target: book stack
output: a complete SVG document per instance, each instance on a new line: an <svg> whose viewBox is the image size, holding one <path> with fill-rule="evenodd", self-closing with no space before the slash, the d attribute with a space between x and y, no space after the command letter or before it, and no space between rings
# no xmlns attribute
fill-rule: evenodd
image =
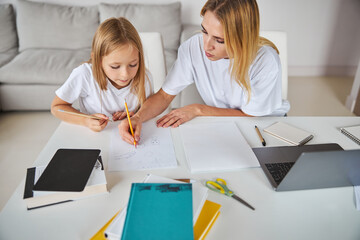
<svg viewBox="0 0 360 240"><path fill-rule="evenodd" d="M128 205L111 219L93 236L92 240L109 239L141 239L141 237L133 235L136 233L145 233L145 239L149 239L149 235L158 227L163 231L168 228L169 232L162 232L165 239L175 239L180 236L180 239L204 239L219 215L221 205L207 200L208 189L198 182L190 184L182 183L172 179L149 174L146 177L143 184L133 184ZM137 190L151 187L154 188L161 186L166 189L176 189L183 185L182 197L176 197L171 200L166 198L163 193L157 194L149 191L145 195L140 195ZM133 200L140 197L145 203L139 204L138 200ZM156 239L161 239L159 232L155 232ZM183 189L189 188L190 185L192 194ZM166 215L156 214L151 211L161 212ZM154 220L155 215L159 221ZM169 217L174 219L169 221ZM171 236L174 232L176 236ZM140 213L141 217L137 218ZM151 197L147 196L151 193ZM149 215L149 218L144 217Z"/></svg>
<svg viewBox="0 0 360 240"><path fill-rule="evenodd" d="M26 178L24 194L24 199L27 205L28 210L76 200L103 193L107 193L107 184L103 167L100 155L100 150L94 149L58 149L47 166L43 166L28 168Z"/></svg>

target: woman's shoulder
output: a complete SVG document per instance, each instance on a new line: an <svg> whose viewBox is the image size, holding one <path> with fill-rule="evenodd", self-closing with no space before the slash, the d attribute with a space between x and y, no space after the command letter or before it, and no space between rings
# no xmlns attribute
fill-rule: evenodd
<svg viewBox="0 0 360 240"><path fill-rule="evenodd" d="M253 60L252 68L254 69L258 69L274 70L278 71L281 67L280 59L278 54L276 50L269 46L262 46L258 51L254 61Z"/></svg>
<svg viewBox="0 0 360 240"><path fill-rule="evenodd" d="M279 55L275 49L270 46L265 46L267 45L260 47L260 49L258 50L255 62L258 61L266 62L275 64L279 64L280 62L280 60Z"/></svg>
<svg viewBox="0 0 360 240"><path fill-rule="evenodd" d="M279 56L276 50L269 46L262 46L258 51L256 56L250 68L249 74L251 79L257 76L263 76L261 75L267 76L272 75L277 76L275 75L281 74L281 65Z"/></svg>
<svg viewBox="0 0 360 240"><path fill-rule="evenodd" d="M202 34L200 33L198 33L194 35L185 41L181 44L180 49L185 49L192 48L196 47L201 46L202 42Z"/></svg>

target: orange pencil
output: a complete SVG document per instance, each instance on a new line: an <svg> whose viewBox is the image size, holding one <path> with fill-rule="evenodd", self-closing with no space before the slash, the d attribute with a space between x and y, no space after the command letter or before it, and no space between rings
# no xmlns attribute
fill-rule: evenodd
<svg viewBox="0 0 360 240"><path fill-rule="evenodd" d="M132 136L133 136L134 140L134 145L136 149L136 147L137 143L135 139L134 133L131 122L129 113L128 108L126 101L126 99L124 99L126 111L129 124Z"/></svg>
<svg viewBox="0 0 360 240"><path fill-rule="evenodd" d="M113 122L112 121L110 118L106 119L99 117L91 115L89 115L81 113L71 112L60 109L57 110L60 112L62 112L67 113L73 115L79 116L92 119L101 120L105 120Z"/></svg>

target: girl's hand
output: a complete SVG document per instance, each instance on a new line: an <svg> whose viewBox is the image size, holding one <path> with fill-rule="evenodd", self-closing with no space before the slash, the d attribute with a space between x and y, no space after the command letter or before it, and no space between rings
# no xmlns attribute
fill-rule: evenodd
<svg viewBox="0 0 360 240"><path fill-rule="evenodd" d="M121 120L125 118L127 118L127 114L126 111L117 111L119 112L115 112L112 116L113 117L113 121L116 121ZM129 112L130 117L134 115L134 113L133 112Z"/></svg>
<svg viewBox="0 0 360 240"><path fill-rule="evenodd" d="M107 116L103 114L98 113L96 114L92 114L92 116L94 116L102 118L101 120L94 119L88 118L84 118L85 120L85 126L86 126L92 130L96 132L100 132L102 130L107 126L108 122L108 118Z"/></svg>
<svg viewBox="0 0 360 240"><path fill-rule="evenodd" d="M200 109L199 108L200 104L192 104L181 108L173 110L168 114L162 117L158 120L157 121L157 126L160 127L165 127L165 128L170 126L174 128L179 126L184 123L200 115L199 113Z"/></svg>
<svg viewBox="0 0 360 240"><path fill-rule="evenodd" d="M121 136L124 141L128 143L133 145L134 143L134 139L131 133L129 124L128 119L123 119L118 126L120 136ZM131 123L133 128L135 139L137 143L140 141L140 136L141 132L142 124L140 120L137 116L133 116L135 117L131 118Z"/></svg>

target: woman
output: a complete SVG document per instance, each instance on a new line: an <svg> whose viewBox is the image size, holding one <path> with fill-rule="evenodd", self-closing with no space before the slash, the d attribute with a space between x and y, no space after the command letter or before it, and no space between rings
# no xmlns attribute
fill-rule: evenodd
<svg viewBox="0 0 360 240"><path fill-rule="evenodd" d="M136 141L140 141L141 123L156 116L165 110L177 94L194 82L206 105L193 104L174 110L162 117L157 122L158 127L176 127L198 116L250 116L285 115L291 107L287 101L283 101L281 95L281 66L277 49L273 43L259 36L259 13L257 4L255 0L208 0L201 11L202 21L202 34L195 35L180 46L178 53L178 58L168 75L164 84L158 92L147 100L138 112L131 119L135 132L134 136ZM134 138L128 132L129 126L126 121L122 121L119 127L120 134L124 140L131 144Z"/></svg>

